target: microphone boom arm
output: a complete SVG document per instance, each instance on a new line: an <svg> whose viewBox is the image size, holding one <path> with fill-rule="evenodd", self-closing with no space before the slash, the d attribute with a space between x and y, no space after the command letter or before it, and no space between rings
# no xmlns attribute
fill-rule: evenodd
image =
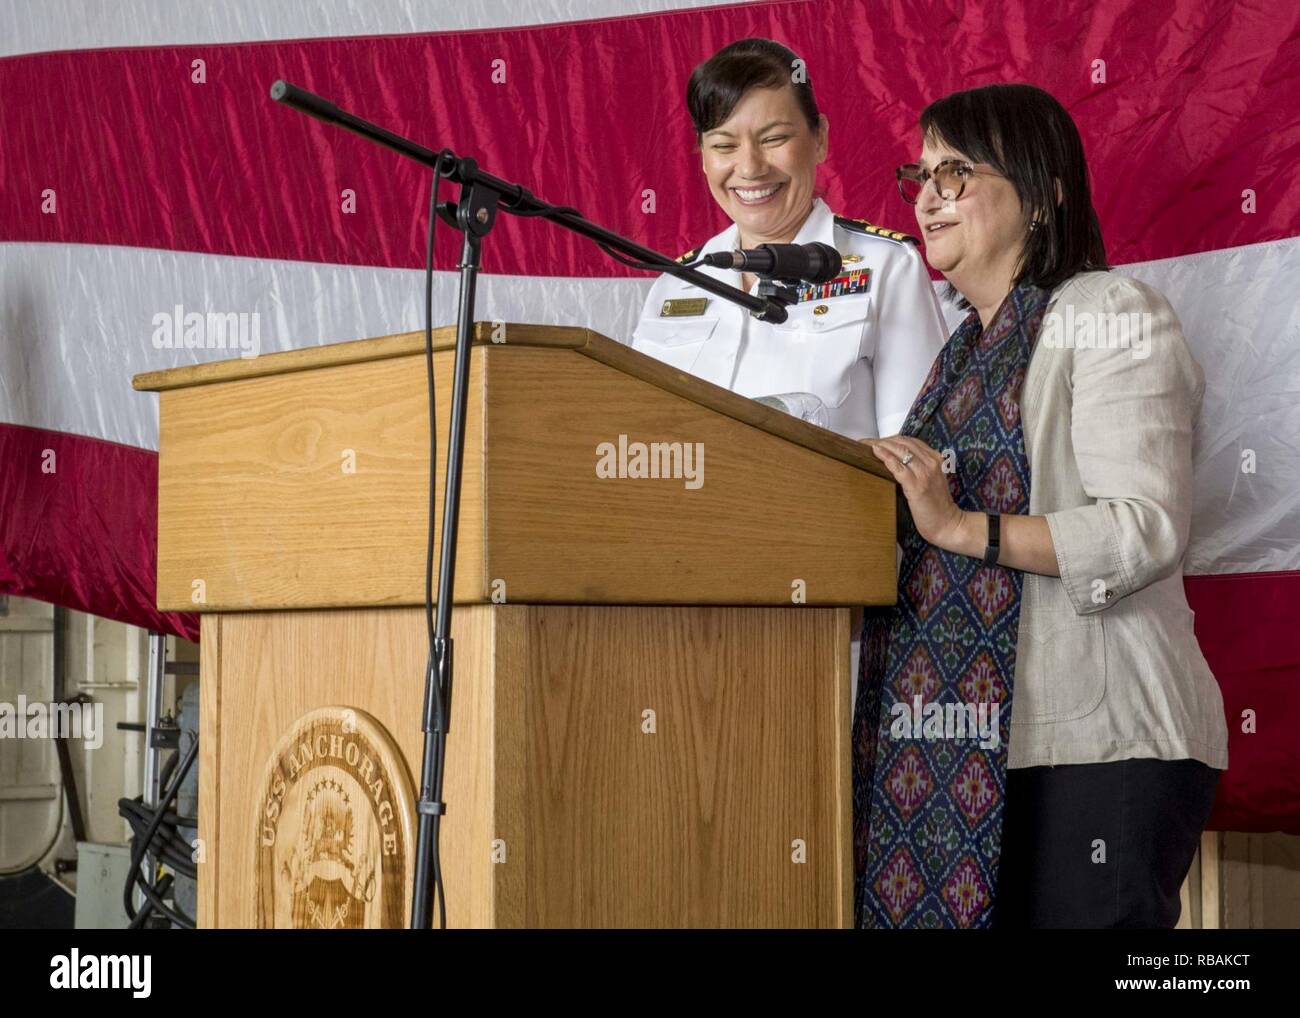
<svg viewBox="0 0 1300 1018"><path fill-rule="evenodd" d="M442 177L462 185L479 185L500 196L498 209L518 215L545 218L563 228L613 249L744 308L757 318L779 324L787 320L788 314L780 301L761 298L724 283L589 221L575 210L553 205L537 197L520 185L508 182L480 169L472 158L462 158L447 150L436 152L347 112L321 96L279 79L269 90L272 99L323 122L341 127L435 170L441 165Z"/></svg>

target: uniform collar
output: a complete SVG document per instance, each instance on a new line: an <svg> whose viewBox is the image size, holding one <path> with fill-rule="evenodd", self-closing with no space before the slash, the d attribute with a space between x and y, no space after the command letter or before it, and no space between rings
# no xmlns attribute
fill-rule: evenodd
<svg viewBox="0 0 1300 1018"><path fill-rule="evenodd" d="M815 198L812 210L792 242L802 244L821 242L834 246L834 215L822 198ZM729 228L716 235L707 242L701 250L701 254L735 250L738 246L738 226L733 222Z"/></svg>
<svg viewBox="0 0 1300 1018"><path fill-rule="evenodd" d="M815 198L812 210L792 243L801 244L823 242L835 248L834 227L834 215L822 198ZM697 256L718 252L735 250L738 246L738 226L733 222L730 227L713 237L702 247ZM700 267L698 271L735 286L739 286L739 275L731 270L708 267Z"/></svg>
<svg viewBox="0 0 1300 1018"><path fill-rule="evenodd" d="M820 197L814 200L813 209L793 241L795 244L824 243L834 247L834 216L830 209Z"/></svg>

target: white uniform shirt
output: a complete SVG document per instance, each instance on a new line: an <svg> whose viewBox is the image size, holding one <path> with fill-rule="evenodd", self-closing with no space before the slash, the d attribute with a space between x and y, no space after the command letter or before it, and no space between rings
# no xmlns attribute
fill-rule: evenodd
<svg viewBox="0 0 1300 1018"><path fill-rule="evenodd" d="M843 272L869 271L866 291L804 300L790 306L786 323L774 324L755 319L744 309L668 274L661 275L652 287L632 339L632 348L749 398L811 392L824 404L828 429L854 439L896 434L946 338L938 301L915 243L861 232L837 223L829 207L819 198L793 243L821 242L833 245L846 260ZM703 297L708 301L701 314L674 318L660 315L666 300ZM738 248L738 228L733 225L707 242L693 257ZM739 272L702 266L699 271L737 287L740 283Z"/></svg>

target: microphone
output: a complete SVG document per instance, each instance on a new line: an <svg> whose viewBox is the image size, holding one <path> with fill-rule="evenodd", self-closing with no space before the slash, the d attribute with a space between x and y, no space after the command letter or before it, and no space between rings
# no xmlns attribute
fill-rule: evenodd
<svg viewBox="0 0 1300 1018"><path fill-rule="evenodd" d="M784 280L800 280L811 283L827 283L836 278L842 270L842 257L832 245L817 242L806 244L764 244L755 249L708 254L702 259L702 263L713 267L751 272L755 275Z"/></svg>

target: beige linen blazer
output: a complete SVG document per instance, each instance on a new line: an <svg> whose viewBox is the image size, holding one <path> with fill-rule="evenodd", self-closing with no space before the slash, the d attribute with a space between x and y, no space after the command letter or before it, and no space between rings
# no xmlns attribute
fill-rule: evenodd
<svg viewBox="0 0 1300 1018"><path fill-rule="evenodd" d="M1193 433L1204 390L1204 374L1187 347L1179 321L1163 296L1143 283L1112 272L1084 272L1055 290L1033 352L1021 398L1023 432L1031 473L1030 514L1047 516L1061 577L1024 573L1009 752L1009 767L1108 762L1137 757L1199 760L1218 770L1227 768L1227 730L1220 690L1198 646L1181 576L1191 517Z"/></svg>

